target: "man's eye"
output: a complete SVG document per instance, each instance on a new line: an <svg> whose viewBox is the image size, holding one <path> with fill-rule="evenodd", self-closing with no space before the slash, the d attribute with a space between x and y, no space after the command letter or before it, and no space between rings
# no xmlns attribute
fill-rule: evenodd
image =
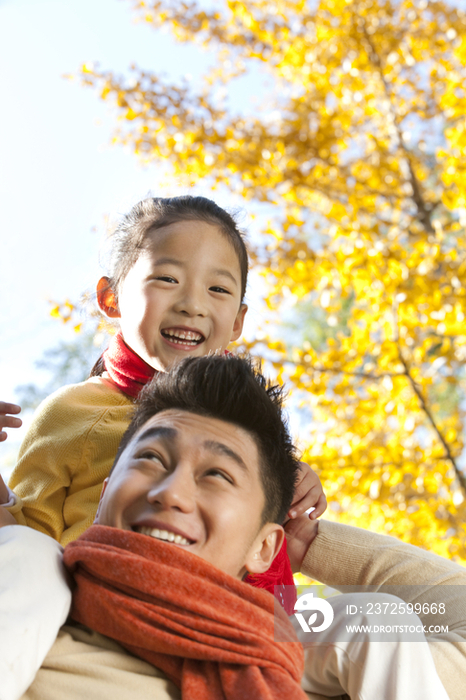
<svg viewBox="0 0 466 700"><path fill-rule="evenodd" d="M233 483L233 481L229 475L225 472L216 468L213 468L208 470L207 475L210 476L218 477L230 483Z"/></svg>
<svg viewBox="0 0 466 700"><path fill-rule="evenodd" d="M161 458L158 454L151 452L144 452L138 455L137 454L137 459L142 460L146 460L159 463L163 465L163 462Z"/></svg>
<svg viewBox="0 0 466 700"><path fill-rule="evenodd" d="M229 290L219 286L214 286L210 287L210 290L215 292L217 293L230 294Z"/></svg>

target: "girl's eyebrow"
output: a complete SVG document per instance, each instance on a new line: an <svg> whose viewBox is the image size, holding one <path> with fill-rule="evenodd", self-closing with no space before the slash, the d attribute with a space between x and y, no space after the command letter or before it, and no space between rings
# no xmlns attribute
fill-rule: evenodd
<svg viewBox="0 0 466 700"><path fill-rule="evenodd" d="M237 286L238 286L238 281L230 271L225 269L216 269L212 271L214 272L214 273L220 276L226 277L231 281Z"/></svg>
<svg viewBox="0 0 466 700"><path fill-rule="evenodd" d="M153 262L153 266L156 266L168 264L174 265L183 266L184 263L178 259L174 258L164 257L165 258L160 258L156 260Z"/></svg>

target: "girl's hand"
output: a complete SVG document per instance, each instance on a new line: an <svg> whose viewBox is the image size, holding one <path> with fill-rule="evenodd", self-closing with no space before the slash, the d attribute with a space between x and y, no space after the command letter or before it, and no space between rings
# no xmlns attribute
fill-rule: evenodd
<svg viewBox="0 0 466 700"><path fill-rule="evenodd" d="M7 488L1 475L0 476L0 506L9 502L10 496Z"/></svg>
<svg viewBox="0 0 466 700"><path fill-rule="evenodd" d="M323 491L322 486L318 477L306 463L300 461L300 469L299 478L295 488L294 498L292 504L288 513L288 517L292 519L297 518L310 508L314 506L314 510L309 515L310 520L314 520L324 513L327 507L327 500Z"/></svg>
<svg viewBox="0 0 466 700"><path fill-rule="evenodd" d="M17 524L15 519L11 513L1 506L3 504L8 503L10 497L7 488L0 474L0 527L4 526L9 525Z"/></svg>
<svg viewBox="0 0 466 700"><path fill-rule="evenodd" d="M286 524L284 528L286 536L287 547L287 551L290 561L293 573L297 573L301 570L302 562L312 542L318 534L318 529L319 523L315 520L310 520L305 514L293 520L289 520Z"/></svg>
<svg viewBox="0 0 466 700"><path fill-rule="evenodd" d="M13 525L17 525L17 523L15 519L11 513L7 510L4 508L0 506L0 528L6 526Z"/></svg>
<svg viewBox="0 0 466 700"><path fill-rule="evenodd" d="M0 442L7 439L7 433L3 431L4 427L14 428L18 428L22 425L22 421L18 418L7 414L16 414L21 411L21 407L15 404L0 401Z"/></svg>

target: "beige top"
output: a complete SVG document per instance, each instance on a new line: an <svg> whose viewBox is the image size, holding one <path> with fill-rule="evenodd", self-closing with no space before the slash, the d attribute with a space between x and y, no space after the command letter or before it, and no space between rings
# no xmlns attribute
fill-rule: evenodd
<svg viewBox="0 0 466 700"><path fill-rule="evenodd" d="M20 700L101 700L181 700L180 690L157 669L148 663L131 655L114 641L82 626L65 625L60 631L56 641L37 674L35 680ZM323 696L316 694L308 694L309 700L327 700Z"/></svg>
<svg viewBox="0 0 466 700"><path fill-rule="evenodd" d="M163 673L148 663L129 654L120 645L108 638L81 626L64 625L60 631L56 641L38 672L34 681L26 693L22 696L22 700L124 700L181 700L181 694L177 687L165 677Z"/></svg>

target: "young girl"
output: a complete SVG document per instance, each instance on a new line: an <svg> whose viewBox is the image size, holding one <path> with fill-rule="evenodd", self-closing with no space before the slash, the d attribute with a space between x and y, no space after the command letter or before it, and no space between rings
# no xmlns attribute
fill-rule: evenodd
<svg viewBox="0 0 466 700"><path fill-rule="evenodd" d="M202 197L185 196L165 199L152 197L137 204L121 221L114 235L110 276L99 279L96 298L102 311L111 319L119 319L120 330L94 368L91 377L81 384L66 386L48 398L40 407L22 445L18 462L9 484L21 500L11 510L17 521L50 535L63 545L77 538L94 520L103 481L107 477L122 436L129 422L135 398L144 384L158 371L163 371L187 355L199 356L212 352L225 352L228 344L240 337L247 308L243 301L247 283L248 255L242 236L231 216L212 201ZM293 518L315 505L314 518L325 510L326 502L318 479L307 467L303 467L302 478L292 506Z"/></svg>

